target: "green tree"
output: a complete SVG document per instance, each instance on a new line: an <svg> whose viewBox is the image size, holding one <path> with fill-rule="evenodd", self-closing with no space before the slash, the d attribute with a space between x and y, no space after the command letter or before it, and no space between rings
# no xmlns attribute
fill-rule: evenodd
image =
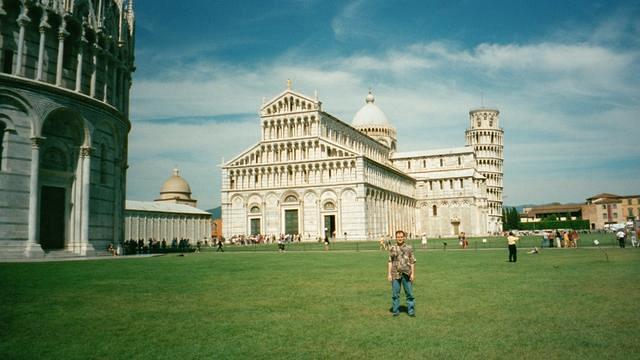
<svg viewBox="0 0 640 360"><path fill-rule="evenodd" d="M518 210L514 207L512 207L510 211L509 218L509 225L511 229L519 229L520 220Z"/></svg>

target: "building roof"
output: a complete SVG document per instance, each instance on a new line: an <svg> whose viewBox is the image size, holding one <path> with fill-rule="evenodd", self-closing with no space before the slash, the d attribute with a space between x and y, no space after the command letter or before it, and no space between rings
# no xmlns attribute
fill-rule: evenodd
<svg viewBox="0 0 640 360"><path fill-rule="evenodd" d="M435 180L455 178L462 178L469 177L484 178L484 176L472 168L467 168L463 169L443 170L434 171L430 171L411 173L407 173L418 180Z"/></svg>
<svg viewBox="0 0 640 360"><path fill-rule="evenodd" d="M554 204L538 206L530 208L530 209L526 214L530 216L537 214L551 214L573 212L577 212L582 210L582 204L574 204Z"/></svg>
<svg viewBox="0 0 640 360"><path fill-rule="evenodd" d="M620 196L615 194L607 193L601 193L586 199L589 200L593 200L607 198L620 198Z"/></svg>
<svg viewBox="0 0 640 360"><path fill-rule="evenodd" d="M378 106L374 104L375 100L374 96L370 92L365 99L366 104L356 113L352 121L352 126L356 128L371 127L379 127L392 128L392 126L384 113Z"/></svg>
<svg viewBox="0 0 640 360"><path fill-rule="evenodd" d="M425 157L442 156L458 154L465 154L474 152L472 146L467 146L463 147L449 148L441 149L429 150L406 152L397 152L392 154L391 158L392 160L410 158Z"/></svg>
<svg viewBox="0 0 640 360"><path fill-rule="evenodd" d="M148 202L142 201L126 200L125 210L134 211L140 211L155 212L185 214L203 215L207 215L211 216L212 215L208 212L188 205L162 202Z"/></svg>
<svg viewBox="0 0 640 360"><path fill-rule="evenodd" d="M173 169L173 175L168 179L164 182L160 190L160 194L184 194L191 195L191 190L189 185L187 181L179 175L179 169Z"/></svg>

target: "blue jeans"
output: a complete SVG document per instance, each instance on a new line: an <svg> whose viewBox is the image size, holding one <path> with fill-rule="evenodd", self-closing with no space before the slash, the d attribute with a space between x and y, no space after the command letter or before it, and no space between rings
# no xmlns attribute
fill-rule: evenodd
<svg viewBox="0 0 640 360"><path fill-rule="evenodd" d="M400 299L400 290L401 284L406 296L407 302L408 314L411 315L415 313L415 301L412 288L412 284L410 280L408 275L402 274L401 279L392 279L392 311L395 315L399 313Z"/></svg>

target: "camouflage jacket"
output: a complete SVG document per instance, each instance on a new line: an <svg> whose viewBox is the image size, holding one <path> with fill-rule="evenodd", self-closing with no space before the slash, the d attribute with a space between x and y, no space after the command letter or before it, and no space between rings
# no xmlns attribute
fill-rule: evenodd
<svg viewBox="0 0 640 360"><path fill-rule="evenodd" d="M389 261L392 265L391 270L391 274L393 279L400 279L402 274L411 275L411 265L415 264L416 260L411 246L406 244L401 245L403 246L395 245L391 246L389 253Z"/></svg>

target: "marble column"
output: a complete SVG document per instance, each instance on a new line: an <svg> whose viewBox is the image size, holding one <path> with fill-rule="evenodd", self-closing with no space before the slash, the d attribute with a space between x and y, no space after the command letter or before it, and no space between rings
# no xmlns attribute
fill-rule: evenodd
<svg viewBox="0 0 640 360"><path fill-rule="evenodd" d="M58 34L58 52L57 56L56 79L56 86L62 86L62 76L64 56L64 39L70 34L66 30L66 24L63 20L63 22L59 29Z"/></svg>
<svg viewBox="0 0 640 360"><path fill-rule="evenodd" d="M25 35L25 27L32 21L27 15L28 11L28 7L24 4L22 6L22 11L17 20L19 27L19 33L18 46L17 53L16 66L14 74L19 76L23 76L23 66Z"/></svg>
<svg viewBox="0 0 640 360"><path fill-rule="evenodd" d="M111 105L116 108L119 109L118 104L119 101L118 96L118 88L117 83L118 75L120 71L118 64L114 58L114 67L111 80L111 88L112 92Z"/></svg>
<svg viewBox="0 0 640 360"><path fill-rule="evenodd" d="M82 255L86 255L87 251L94 249L89 242L90 193L90 183L91 175L90 177L91 165L90 167L91 159L91 148L87 146L81 148L82 166L82 170L83 174L82 179L82 188L81 231Z"/></svg>
<svg viewBox="0 0 640 360"><path fill-rule="evenodd" d="M97 44L93 44L92 51L92 65L90 83L90 93L89 95L94 98L95 98L96 94L96 86L98 66L98 54L100 53L101 49Z"/></svg>
<svg viewBox="0 0 640 360"><path fill-rule="evenodd" d="M103 58L105 65L104 63L103 92L103 102L107 103L108 101L108 97L109 69L109 54L105 51Z"/></svg>
<svg viewBox="0 0 640 360"><path fill-rule="evenodd" d="M46 40L46 31L51 28L47 21L48 19L46 10L44 10L42 19L39 25L39 31L40 35L38 56L37 65L36 81L43 81L43 67L44 55Z"/></svg>
<svg viewBox="0 0 640 360"><path fill-rule="evenodd" d="M82 81L83 63L84 47L88 44L88 40L85 38L84 29L80 40L78 42L77 64L76 67L75 92L82 92Z"/></svg>
<svg viewBox="0 0 640 360"><path fill-rule="evenodd" d="M44 138L40 137L31 137L32 145L31 167L30 176L30 190L29 201L28 224L28 238L24 253L25 257L40 257L44 256L44 252L38 242L39 222L40 189L39 182L39 173L40 147Z"/></svg>

